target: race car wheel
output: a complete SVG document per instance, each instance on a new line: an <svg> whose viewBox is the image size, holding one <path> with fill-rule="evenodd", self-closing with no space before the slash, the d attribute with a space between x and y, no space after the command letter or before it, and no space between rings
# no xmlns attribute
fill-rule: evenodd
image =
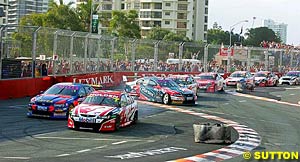
<svg viewBox="0 0 300 162"><path fill-rule="evenodd" d="M170 98L169 94L164 94L163 99L163 103L167 105L170 104L171 99Z"/></svg>
<svg viewBox="0 0 300 162"><path fill-rule="evenodd" d="M79 130L79 126L77 122L74 122L74 128L75 130Z"/></svg>
<svg viewBox="0 0 300 162"><path fill-rule="evenodd" d="M216 84L214 87L214 92L217 92L218 91L217 86Z"/></svg>
<svg viewBox="0 0 300 162"><path fill-rule="evenodd" d="M121 116L117 115L115 121L115 127L114 131L116 131L120 129L120 117Z"/></svg>
<svg viewBox="0 0 300 162"><path fill-rule="evenodd" d="M134 115L133 119L132 124L136 124L138 121L138 112L137 110L134 114Z"/></svg>
<svg viewBox="0 0 300 162"><path fill-rule="evenodd" d="M278 82L277 80L274 85L276 87L277 87L279 83Z"/></svg>

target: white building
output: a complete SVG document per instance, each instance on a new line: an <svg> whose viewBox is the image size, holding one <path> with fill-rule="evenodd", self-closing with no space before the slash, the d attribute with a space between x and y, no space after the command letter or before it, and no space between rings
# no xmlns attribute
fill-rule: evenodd
<svg viewBox="0 0 300 162"><path fill-rule="evenodd" d="M0 10L2 13L0 13L1 15L3 12L4 16L3 14L0 18L0 25L3 25L7 23L7 19L8 7L8 1L6 0L0 0L0 7L1 9Z"/></svg>
<svg viewBox="0 0 300 162"><path fill-rule="evenodd" d="M111 10L137 10L139 14L138 22L141 28L141 35L144 36L150 31L152 27L159 26L164 29L167 29L178 34L182 34L189 38L193 40L200 40L205 41L207 40L208 8L208 0L98 0L93 2L98 6L98 13L106 13L107 18L111 18ZM105 24L100 24L99 27L101 33L105 32L110 24L107 23ZM77 3L80 3L85 0L77 0Z"/></svg>
<svg viewBox="0 0 300 162"><path fill-rule="evenodd" d="M18 25L20 21L20 20L23 16L28 15L32 13L42 13L47 12L49 5L49 0L8 0L9 7L8 8L7 24L10 25Z"/></svg>
<svg viewBox="0 0 300 162"><path fill-rule="evenodd" d="M264 27L268 27L268 28L273 30L277 36L279 36L282 42L285 43L287 42L287 24L282 23L278 23L270 19L266 20L264 20Z"/></svg>

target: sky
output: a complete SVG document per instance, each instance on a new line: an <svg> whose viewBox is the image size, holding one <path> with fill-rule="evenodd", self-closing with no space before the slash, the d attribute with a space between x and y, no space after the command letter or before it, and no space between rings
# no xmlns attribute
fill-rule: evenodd
<svg viewBox="0 0 300 162"><path fill-rule="evenodd" d="M250 21L247 23L242 23L236 26L234 32L239 33L243 25L243 29L259 27L263 25L263 19L271 19L276 22L283 23L288 25L287 30L287 44L300 45L300 20L299 22L300 15L299 8L300 4L300 0L209 0L209 28L212 28L213 23L217 22L220 27L221 25L223 30L228 31L230 27L238 22L246 20ZM64 0L64 3L67 3L74 0ZM254 16L257 19L253 19ZM247 30L243 30L244 32Z"/></svg>

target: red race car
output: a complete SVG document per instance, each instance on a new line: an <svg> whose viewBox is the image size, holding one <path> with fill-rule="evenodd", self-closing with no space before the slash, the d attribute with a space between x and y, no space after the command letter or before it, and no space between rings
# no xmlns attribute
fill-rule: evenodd
<svg viewBox="0 0 300 162"><path fill-rule="evenodd" d="M225 84L224 79L220 74L211 72L213 73L202 73L194 77L194 78L198 84L198 90L197 95L201 92L213 92L220 91L224 90Z"/></svg>
<svg viewBox="0 0 300 162"><path fill-rule="evenodd" d="M264 87L269 86L277 86L279 82L279 80L278 76L273 73L269 71L260 71L254 74L255 84L256 86L260 86Z"/></svg>
<svg viewBox="0 0 300 162"><path fill-rule="evenodd" d="M79 130L81 127L90 128L97 132L100 131L115 131L122 127L132 124L136 123L138 119L138 107L136 102L133 97L129 96L126 92L114 91L102 90L98 90L100 91L95 91L88 96L81 104L77 106L69 113L68 124L68 128Z"/></svg>

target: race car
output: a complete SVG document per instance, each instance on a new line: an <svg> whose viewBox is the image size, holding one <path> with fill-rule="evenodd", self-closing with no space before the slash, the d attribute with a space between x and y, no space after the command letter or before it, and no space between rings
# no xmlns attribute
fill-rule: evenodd
<svg viewBox="0 0 300 162"><path fill-rule="evenodd" d="M190 75L173 75L168 78L170 78L177 83L180 87L185 88L187 88L193 91L195 95L196 94L197 94L198 87L196 82L192 76Z"/></svg>
<svg viewBox="0 0 300 162"><path fill-rule="evenodd" d="M284 84L293 85L299 85L300 83L300 71L290 71L287 73L279 79L279 83L280 85Z"/></svg>
<svg viewBox="0 0 300 162"><path fill-rule="evenodd" d="M254 78L251 74L250 72L246 71L236 71L234 72L225 80L226 86L236 86L238 81L242 80L240 79L245 79L247 83L252 84L254 84Z"/></svg>
<svg viewBox="0 0 300 162"><path fill-rule="evenodd" d="M259 71L254 74L255 84L257 86L261 86L265 87L268 86L277 86L278 84L278 76L273 73L269 71Z"/></svg>
<svg viewBox="0 0 300 162"><path fill-rule="evenodd" d="M141 100L145 100L155 102L160 102L166 104L195 104L197 97L194 93L194 92L186 88L181 87L171 79L169 78L151 77L147 77L149 78L144 78L144 83L140 84L135 87L135 92L137 92L137 98Z"/></svg>
<svg viewBox="0 0 300 162"><path fill-rule="evenodd" d="M136 94L138 93L134 90L136 90L136 86L143 83L144 81L144 77L142 78L140 78L133 81L127 82L125 84L125 91L127 92L132 96L138 95Z"/></svg>
<svg viewBox="0 0 300 162"><path fill-rule="evenodd" d="M202 73L194 77L196 81L198 84L198 90L197 94L199 95L200 92L213 92L220 91L224 90L225 86L225 82L223 77L220 74L211 72L212 73Z"/></svg>
<svg viewBox="0 0 300 162"><path fill-rule="evenodd" d="M95 91L88 96L86 98L81 104L77 106L70 112L68 120L68 128L75 129L77 130L83 127L92 129L96 132L103 131L115 131L122 127L132 124L136 123L138 119L138 107L137 103L134 98L130 96L126 92L116 91L102 90L98 90L100 91Z"/></svg>
<svg viewBox="0 0 300 162"><path fill-rule="evenodd" d="M44 92L32 98L31 99L29 104L28 105L28 109L27 116L30 117L36 117L59 118L63 118L67 119L70 110L77 106L80 101L84 99L87 95L94 91L93 87L89 85L77 83L57 83Z"/></svg>

